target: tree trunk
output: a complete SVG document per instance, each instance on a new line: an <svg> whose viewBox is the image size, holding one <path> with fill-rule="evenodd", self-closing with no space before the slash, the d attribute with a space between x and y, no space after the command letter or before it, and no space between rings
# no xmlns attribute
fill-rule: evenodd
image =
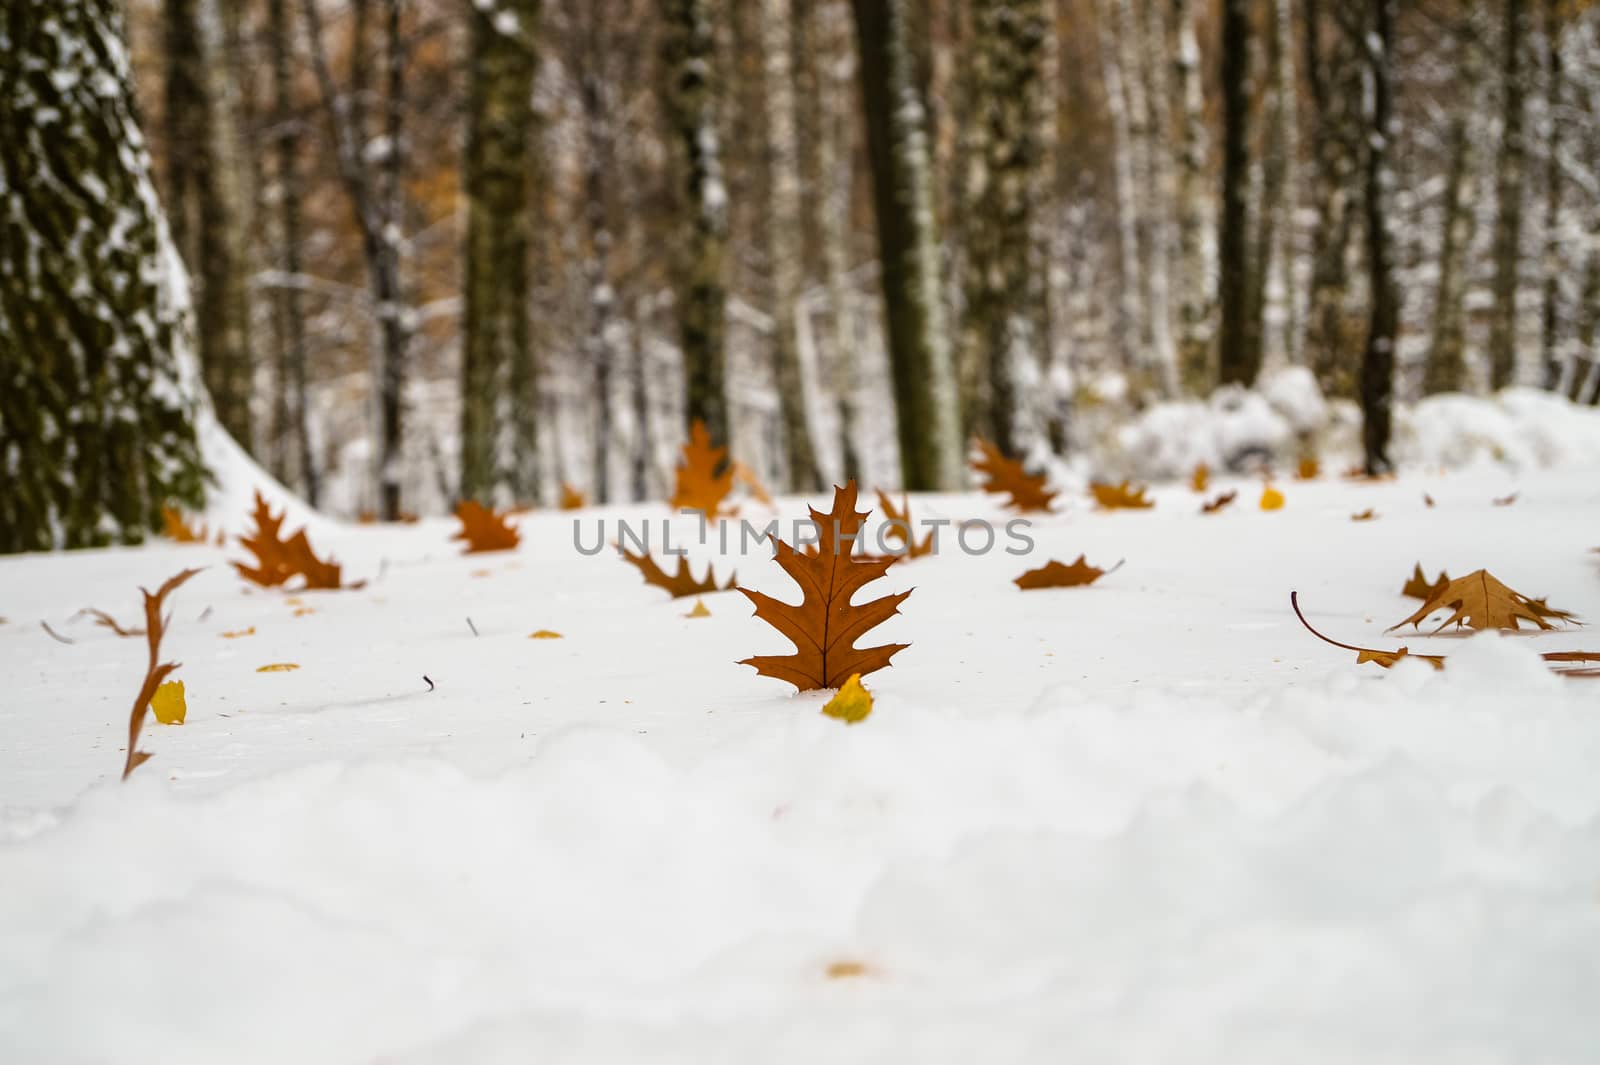
<svg viewBox="0 0 1600 1065"><path fill-rule="evenodd" d="M1019 423L1025 409L1018 377L1038 364L1044 340L1046 285L1033 260L1034 223L1031 206L1040 154L1037 113L1040 90L1040 60L1048 27L1043 0L979 0L974 4L972 120L980 132L973 145L965 217L977 223L969 227L964 266L965 320L962 327L974 364L982 368L981 404L972 425L1006 454L1017 454L1023 446Z"/></svg>
<svg viewBox="0 0 1600 1065"><path fill-rule="evenodd" d="M204 379L221 423L245 449L252 448L250 404L252 365L244 233L245 207L239 180L231 104L235 96L227 82L227 64L223 61L220 16L215 0L165 0L164 13L168 65L165 101L173 234L192 276L197 345Z"/></svg>
<svg viewBox="0 0 1600 1065"><path fill-rule="evenodd" d="M1517 311L1521 258L1525 141L1525 77L1523 59L1525 28L1525 0L1505 0L1501 63L1502 135L1496 170L1496 215L1493 250L1495 274L1493 288L1494 301L1490 323L1489 350L1492 390L1498 390L1514 383L1516 375Z"/></svg>
<svg viewBox="0 0 1600 1065"><path fill-rule="evenodd" d="M1476 36L1470 11L1461 13L1455 36L1456 69L1460 72L1456 87L1457 96L1446 135L1448 158L1441 208L1441 239L1432 336L1424 370L1423 391L1428 395L1461 390L1464 386L1465 357L1464 300L1468 271L1467 257L1476 228L1476 190L1473 136L1481 68L1482 47Z"/></svg>
<svg viewBox="0 0 1600 1065"><path fill-rule="evenodd" d="M1562 290L1562 236L1561 229L1564 182L1560 157L1562 149L1562 131L1567 118L1565 111L1565 78L1561 53L1562 29L1561 0L1545 0L1543 7L1546 89L1545 197L1544 212L1544 248L1542 257L1541 352L1543 388L1556 390L1564 377L1561 347L1563 325L1561 304Z"/></svg>
<svg viewBox="0 0 1600 1065"><path fill-rule="evenodd" d="M838 408L841 475L846 481L860 478L860 462L854 441L856 418L855 301L850 278L854 176L853 137L855 114L851 96L855 69L848 0L825 0L814 5L815 33L822 68L818 82L823 127L818 142L818 171L824 184L822 199L823 253L828 294L833 373L831 377Z"/></svg>
<svg viewBox="0 0 1600 1065"><path fill-rule="evenodd" d="M0 459L6 482L0 494L0 552L137 543L162 525L162 506L201 507L205 476L192 422L203 401L192 342L186 277L150 180L150 162L138 124L118 5L111 0L81 0L70 4L8 3L0 14L0 144L0 282Z"/></svg>
<svg viewBox="0 0 1600 1065"><path fill-rule="evenodd" d="M874 190L885 320L896 401L904 487L915 491L956 489L960 484L962 463L956 390L941 294L939 250L933 207L925 110L915 81L914 58L908 32L908 0L852 0L856 23L863 108Z"/></svg>
<svg viewBox="0 0 1600 1065"><path fill-rule="evenodd" d="M286 0L269 0L269 32L272 56L273 106L277 142L280 262L286 277L276 294L274 313L282 356L278 370L281 419L274 427L281 446L292 438L303 492L308 503L316 508L320 495L320 473L310 440L306 321L302 287L300 178L298 158L301 129L294 102L291 70L292 34Z"/></svg>
<svg viewBox="0 0 1600 1065"><path fill-rule="evenodd" d="M724 261L728 227L726 189L723 181L720 140L717 127L718 83L712 0L661 0L665 25L663 59L670 85L666 98L669 120L682 157L680 186L687 221L675 301L685 368L687 419L704 421L715 444L726 444L729 435L728 410L724 380L726 291Z"/></svg>
<svg viewBox="0 0 1600 1065"><path fill-rule="evenodd" d="M460 498L492 503L497 493L518 501L538 500L537 422L537 381L530 335L530 249L533 227L529 182L532 164L532 91L536 65L535 36L540 0L500 0L475 5L471 12L470 80L463 180L467 198L467 225L464 255L464 294Z"/></svg>
<svg viewBox="0 0 1600 1065"><path fill-rule="evenodd" d="M1305 0L1303 19L1306 37L1306 75L1312 101L1316 208L1317 219L1312 241L1312 273L1308 300L1305 344L1306 358L1323 392L1330 397L1354 397L1358 387L1352 334L1346 323L1350 248L1358 218L1359 193L1356 186L1362 155L1363 126L1359 109L1363 91L1359 50L1360 30L1350 24L1364 21L1340 0L1335 3L1331 41L1323 42L1330 28L1325 23L1323 0Z"/></svg>
<svg viewBox="0 0 1600 1065"><path fill-rule="evenodd" d="M1391 428L1395 350L1399 316L1399 295L1393 272L1393 243L1390 232L1390 201L1395 183L1390 159L1394 138L1392 79L1393 18L1392 0L1372 0L1373 23L1365 37L1370 80L1369 103L1369 149L1367 154L1365 204L1368 271L1371 293L1370 322L1362 364L1361 391L1365 469L1370 477L1388 472L1392 468L1388 455Z"/></svg>
<svg viewBox="0 0 1600 1065"><path fill-rule="evenodd" d="M1253 384L1260 367L1259 330L1251 327L1249 290L1250 160L1251 115L1250 68L1251 30L1249 0L1224 0L1221 24L1223 115L1223 166L1221 192L1223 207L1219 235L1219 305L1218 362L1220 383Z"/></svg>
<svg viewBox="0 0 1600 1065"><path fill-rule="evenodd" d="M1291 285L1292 271L1288 230L1293 219L1291 200L1294 192L1294 75L1289 43L1292 13L1290 0L1270 0L1266 43L1267 89L1260 200L1250 271L1248 317L1252 360L1258 367L1264 362L1268 344L1266 322L1272 278L1278 276L1281 298L1291 320L1295 299ZM1295 330L1292 321L1280 334L1284 361L1293 361L1290 351Z"/></svg>
<svg viewBox="0 0 1600 1065"><path fill-rule="evenodd" d="M808 493L822 487L810 430L808 384L801 361L797 337L797 301L803 277L800 158L796 126L793 66L793 12L791 0L762 0L762 50L767 142L769 212L765 227L771 276L774 361L787 460L788 490Z"/></svg>
<svg viewBox="0 0 1600 1065"><path fill-rule="evenodd" d="M1100 27L1099 51L1112 139L1113 191L1117 224L1118 291L1114 317L1114 341L1123 371L1141 394L1148 389L1148 376L1145 371L1147 353L1142 346L1142 322L1148 310L1143 298L1145 288L1139 217L1141 212L1136 154L1139 142L1127 89L1129 72L1124 69L1122 56L1110 11L1102 11L1097 20Z"/></svg>
<svg viewBox="0 0 1600 1065"><path fill-rule="evenodd" d="M1178 161L1177 197L1179 277L1179 314L1178 363L1183 388L1192 395L1202 395L1212 387L1216 374L1212 353L1211 286L1214 267L1210 235L1215 231L1212 204L1205 182L1207 138L1199 48L1195 33L1192 0L1173 0L1171 51L1181 106L1181 127L1175 144Z"/></svg>

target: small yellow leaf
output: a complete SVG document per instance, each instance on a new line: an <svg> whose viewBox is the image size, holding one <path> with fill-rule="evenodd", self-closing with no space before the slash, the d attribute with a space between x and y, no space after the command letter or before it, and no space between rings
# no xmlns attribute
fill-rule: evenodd
<svg viewBox="0 0 1600 1065"><path fill-rule="evenodd" d="M257 668L257 673L280 672L290 672L300 669L299 665L295 663L272 663Z"/></svg>
<svg viewBox="0 0 1600 1065"><path fill-rule="evenodd" d="M316 613L315 612L314 608L308 607L301 607L293 610L293 617L300 617Z"/></svg>
<svg viewBox="0 0 1600 1065"><path fill-rule="evenodd" d="M563 638L562 634L549 629L540 629L530 634L530 639L558 639Z"/></svg>
<svg viewBox="0 0 1600 1065"><path fill-rule="evenodd" d="M829 964L825 971L828 979L837 979L854 978L868 975L871 970L866 963L854 960L839 960Z"/></svg>
<svg viewBox="0 0 1600 1065"><path fill-rule="evenodd" d="M866 718L873 710L873 700L871 694L861 684L860 673L852 675L821 710L825 715L843 720L848 724L858 723Z"/></svg>
<svg viewBox="0 0 1600 1065"><path fill-rule="evenodd" d="M150 708L157 721L162 724L183 724L186 717L186 705L184 681L169 681L160 684L150 702Z"/></svg>
<svg viewBox="0 0 1600 1065"><path fill-rule="evenodd" d="M711 613L704 603L702 599L697 599L695 606L691 611L684 615L687 618L702 618L711 616Z"/></svg>
<svg viewBox="0 0 1600 1065"><path fill-rule="evenodd" d="M1259 504L1261 511L1275 511L1283 508L1285 500L1284 496L1280 491L1268 484L1263 490Z"/></svg>
<svg viewBox="0 0 1600 1065"><path fill-rule="evenodd" d="M285 597L284 603L288 606L295 607L303 605L303 600L295 596Z"/></svg>
<svg viewBox="0 0 1600 1065"><path fill-rule="evenodd" d="M226 631L220 634L223 638L234 639L254 635L257 630L252 626L246 629L230 631Z"/></svg>
<svg viewBox="0 0 1600 1065"><path fill-rule="evenodd" d="M1192 490L1197 493L1205 492L1209 483L1210 469L1204 462L1195 465L1190 481Z"/></svg>

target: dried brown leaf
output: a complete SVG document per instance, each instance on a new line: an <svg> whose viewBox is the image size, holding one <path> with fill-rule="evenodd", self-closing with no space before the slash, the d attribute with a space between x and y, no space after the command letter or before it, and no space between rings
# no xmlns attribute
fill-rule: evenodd
<svg viewBox="0 0 1600 1065"><path fill-rule="evenodd" d="M904 495L901 507L897 508L890 497L880 490L877 494L887 527L882 539L900 544L907 559L915 559L935 553L934 532L930 530L920 543L914 539L914 524L910 516L909 497Z"/></svg>
<svg viewBox="0 0 1600 1065"><path fill-rule="evenodd" d="M455 515L461 523L461 527L451 539L466 542L465 554L509 550L514 549L520 541L520 532L509 520L509 516L498 512L468 498L456 506Z"/></svg>
<svg viewBox="0 0 1600 1065"><path fill-rule="evenodd" d="M1426 579L1419 562L1415 565L1413 574L1404 584L1401 594L1406 597L1418 599L1427 602L1432 600L1448 586L1450 582L1446 571L1441 571L1437 579L1430 583Z"/></svg>
<svg viewBox="0 0 1600 1065"><path fill-rule="evenodd" d="M1460 628L1517 630L1522 622L1529 622L1542 631L1555 628L1547 619L1576 622L1575 616L1567 612L1550 608L1543 600L1534 600L1508 587L1485 570L1481 569L1450 582L1412 615L1390 627L1389 632L1408 624L1419 628L1422 621L1437 611L1448 609L1454 613L1435 629L1436 633L1453 624Z"/></svg>
<svg viewBox="0 0 1600 1065"><path fill-rule="evenodd" d="M1026 572L1012 581L1022 590L1083 586L1091 584L1106 574L1120 567L1121 561L1109 571L1087 564L1085 555L1081 554L1070 566L1054 560L1048 561L1045 566Z"/></svg>
<svg viewBox="0 0 1600 1065"><path fill-rule="evenodd" d="M1008 458L992 444L979 438L975 443L983 455L971 464L974 470L986 476L981 488L986 493L1009 495L1007 504L1023 512L1049 512L1053 499L1059 494L1047 488L1046 474L1029 475L1019 461Z"/></svg>
<svg viewBox="0 0 1600 1065"><path fill-rule="evenodd" d="M170 620L170 615L163 617L162 610L166 597L198 573L200 569L185 569L167 580L154 595L141 587L144 602L148 656L147 670L131 711L124 769L122 776L125 780L137 766L148 760L150 755L136 749L146 713L157 690L170 674L180 667L177 663L159 663L160 644Z"/></svg>
<svg viewBox="0 0 1600 1065"><path fill-rule="evenodd" d="M1104 509L1147 509L1154 506L1154 501L1145 498L1146 488L1142 486L1134 488L1129 481L1124 480L1119 484L1113 485L1106 482L1091 482L1090 491L1098 506Z"/></svg>
<svg viewBox="0 0 1600 1065"><path fill-rule="evenodd" d="M1207 514L1217 513L1229 506L1237 499L1237 490L1231 490L1220 494L1210 501L1203 503L1201 512Z"/></svg>
<svg viewBox="0 0 1600 1065"><path fill-rule="evenodd" d="M624 560L639 570L647 584L667 590L673 599L733 589L736 585L736 574L730 574L726 584L719 585L714 573L714 563L708 566L703 580L695 580L691 574L688 558L682 555L677 556L676 572L669 576L646 551L635 554L619 544L619 552Z"/></svg>
<svg viewBox="0 0 1600 1065"><path fill-rule="evenodd" d="M682 447L681 460L677 468L674 492L670 502L676 510L698 510L710 520L733 514L733 508L723 506L734 481L734 469L727 461L727 448L713 446L709 433L703 421L695 418L690 427L689 439Z"/></svg>

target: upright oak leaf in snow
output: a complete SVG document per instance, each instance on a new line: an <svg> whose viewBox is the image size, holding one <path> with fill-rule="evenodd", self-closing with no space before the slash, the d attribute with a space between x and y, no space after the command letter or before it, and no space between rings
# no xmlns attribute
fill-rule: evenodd
<svg viewBox="0 0 1600 1065"><path fill-rule="evenodd" d="M1047 478L1045 474L1029 475L1019 461L1007 458L996 446L979 438L976 443L983 456L972 462L972 468L987 478L980 487L986 493L1010 495L1008 504L1023 512L1049 511L1053 500L1058 493L1047 489Z"/></svg>
<svg viewBox="0 0 1600 1065"><path fill-rule="evenodd" d="M257 490L253 515L256 525L254 536L239 538L241 544L257 557L257 563L254 567L238 562L232 563L243 578L264 587L279 587L297 576L302 577L304 589L358 589L366 582L343 585L340 565L316 557L303 528L285 540L280 533L285 514L274 515L262 495Z"/></svg>
<svg viewBox="0 0 1600 1065"><path fill-rule="evenodd" d="M904 556L909 560L935 554L934 533L931 529L919 543L914 536L914 525L910 516L908 496L903 497L902 508L897 508L890 497L880 490L877 494L887 525L883 533L883 540L899 544L904 548Z"/></svg>
<svg viewBox="0 0 1600 1065"><path fill-rule="evenodd" d="M844 488L836 487L832 512L823 514L811 507L810 514L822 534L815 557L799 553L788 544L775 538L776 561L800 587L804 598L794 606L754 590L738 588L756 606L755 615L773 626L794 644L794 654L755 656L742 661L763 675L786 681L801 691L840 687L854 674L865 675L888 666L893 655L909 645L890 644L867 648L853 647L855 640L899 612L899 605L911 594L910 590L860 604L850 602L861 587L884 575L895 560L894 556L871 559L852 558L850 549L859 538L866 513L854 512L858 488L853 480Z"/></svg>
<svg viewBox="0 0 1600 1065"><path fill-rule="evenodd" d="M1105 482L1091 482L1090 491L1098 506L1104 509L1147 509L1154 506L1154 502L1145 497L1146 490L1143 486L1136 488L1132 487L1129 481L1125 480L1116 485Z"/></svg>
<svg viewBox="0 0 1600 1065"><path fill-rule="evenodd" d="M709 520L731 515L734 511L723 504L732 487L735 471L728 461L726 447L713 447L704 422L696 418L691 425L689 439L682 447L682 458L677 468L675 490L670 502L676 510L699 510Z"/></svg>
<svg viewBox="0 0 1600 1065"><path fill-rule="evenodd" d="M574 510L584 508L587 504L587 498L584 493L567 483L563 481L560 487L559 510Z"/></svg>
<svg viewBox="0 0 1600 1065"><path fill-rule="evenodd" d="M1110 571L1086 564L1086 555L1080 554L1079 558L1069 566L1053 559L1044 566L1027 572L1013 580L1022 590L1062 587L1073 587L1091 584ZM1121 566L1120 561L1112 570Z"/></svg>
<svg viewBox="0 0 1600 1065"><path fill-rule="evenodd" d="M1430 583L1426 579L1419 562L1415 566L1413 574L1403 586L1401 594L1406 597L1413 598L1428 602L1436 598L1450 583L1447 572L1441 571L1436 581Z"/></svg>
<svg viewBox="0 0 1600 1065"><path fill-rule="evenodd" d="M667 590L673 599L733 589L736 585L736 574L730 574L726 585L719 585L714 574L714 564L708 565L704 580L693 579L687 557L678 555L676 572L669 576L648 553L634 554L619 545L623 559L639 570L647 584Z"/></svg>
<svg viewBox="0 0 1600 1065"><path fill-rule="evenodd" d="M466 542L465 554L509 550L514 549L520 541L520 531L510 523L508 514L501 514L468 498L457 505L455 515L461 523L461 527L451 539Z"/></svg>
<svg viewBox="0 0 1600 1065"><path fill-rule="evenodd" d="M1408 624L1419 628L1422 621L1435 612L1448 609L1453 613L1435 629L1436 633L1453 624L1460 628L1517 630L1524 621L1542 630L1554 629L1547 619L1576 622L1574 616L1567 612L1550 608L1543 599L1532 599L1510 588L1483 569L1450 582L1412 615L1391 627L1389 632Z"/></svg>

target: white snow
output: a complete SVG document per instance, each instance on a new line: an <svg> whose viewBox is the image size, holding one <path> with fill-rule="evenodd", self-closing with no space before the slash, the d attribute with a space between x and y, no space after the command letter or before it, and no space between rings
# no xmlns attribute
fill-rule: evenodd
<svg viewBox="0 0 1600 1065"><path fill-rule="evenodd" d="M1156 487L1153 512L1098 514L1076 492L1033 527L1034 556L946 554L895 567L881 591L916 587L899 616L870 636L912 645L868 681L877 709L857 727L822 717L823 692L796 696L736 660L785 648L736 592L704 597L713 616L696 620L611 555L577 552L572 522L665 516L663 505L526 516L517 552L461 557L444 519L388 528L314 522L312 542L373 583L361 591L298 595L246 589L225 563L241 549L168 545L0 560L0 1045L15 1062L991 1062L1444 1063L1593 1061L1600 949L1600 681L1555 678L1536 652L1600 647L1593 626L1533 637L1454 639L1382 635L1413 608L1397 592L1414 561L1458 575L1484 565L1519 590L1600 620L1600 485L1592 415L1508 394L1502 424L1473 423L1512 463L1441 473L1435 458L1463 438L1454 398L1425 403L1407 430L1430 458L1392 482L1280 481L1288 506L1261 513L1256 479L1215 478L1242 502L1208 518L1184 485ZM144 731L152 760L119 785L128 703L144 667L145 644L69 618L86 605L132 620L137 592L194 563L209 567L175 595L165 658L183 663L188 723ZM1448 654L1446 673L1408 664L1387 673L1311 638L1288 611L1291 588L1319 627L1348 642ZM1022 593L1008 582L1026 568L1079 555L1124 566L1091 588ZM1007 518L978 495L912 496L914 519ZM242 505L262 475L238 452L224 460L216 514ZM756 550L715 564L792 601L794 586ZM695 521L678 518L673 542L693 541ZM1288 425L1294 401L1262 400ZM840 961L865 966L859 976L828 977ZM690 546L697 575L717 549ZM226 439L206 431L213 462Z"/></svg>

